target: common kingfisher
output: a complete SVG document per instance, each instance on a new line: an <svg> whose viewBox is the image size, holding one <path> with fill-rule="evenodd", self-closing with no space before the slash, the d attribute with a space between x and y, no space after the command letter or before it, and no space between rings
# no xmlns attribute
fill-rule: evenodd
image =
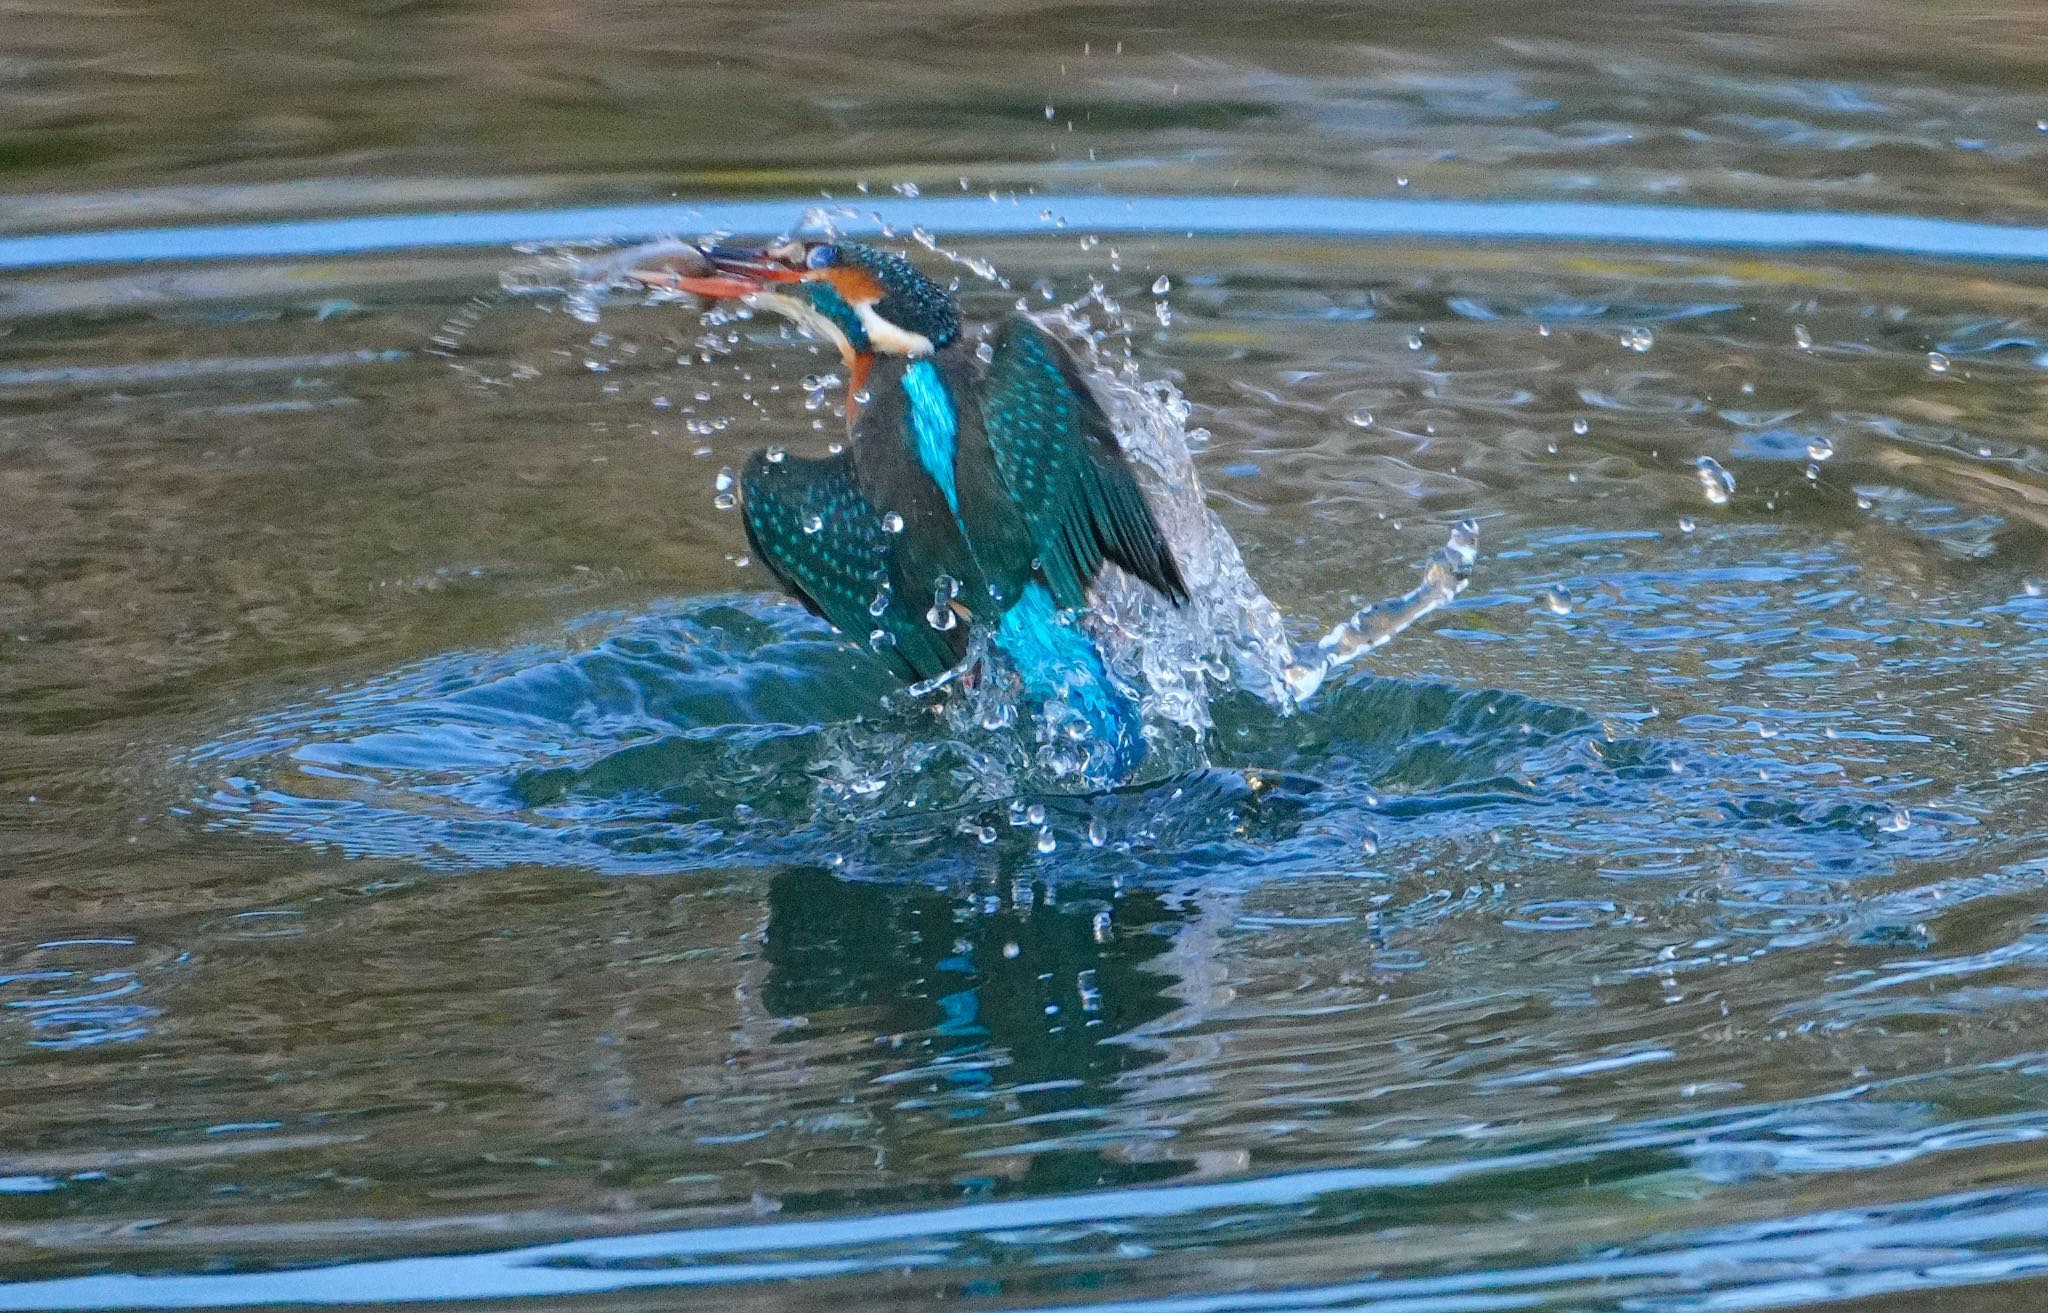
<svg viewBox="0 0 2048 1313"><path fill-rule="evenodd" d="M1145 755L1140 711L1111 678L1095 639L1081 623L1092 581L1112 561L1178 606L1189 598L1183 575L1100 402L1075 359L1059 341L1020 313L979 343L968 339L953 298L898 253L844 240L785 243L755 250L716 246L628 271L640 284L735 300L779 313L835 346L847 366L849 442L836 454L807 458L768 448L747 460L739 483L745 530L755 554L799 602L881 658L905 681L933 681L967 662L978 633L1008 659L1031 700L1068 706L1110 752L1112 769L1125 776Z"/></svg>

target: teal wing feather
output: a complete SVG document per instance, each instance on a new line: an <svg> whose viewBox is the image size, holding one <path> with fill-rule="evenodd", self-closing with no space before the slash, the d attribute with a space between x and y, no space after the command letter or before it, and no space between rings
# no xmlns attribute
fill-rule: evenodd
<svg viewBox="0 0 2048 1313"><path fill-rule="evenodd" d="M982 420L998 471L1026 520L1043 574L1061 608L1084 606L1086 589L1107 558L1176 602L1186 601L1187 590L1176 561L1116 439L1112 426L1069 352L1034 323L1016 317L997 334L981 391Z"/></svg>
<svg viewBox="0 0 2048 1313"><path fill-rule="evenodd" d="M757 452L748 463L740 480L746 533L755 554L798 600L849 637L874 651L904 680L931 679L956 665L966 653L967 625L958 623L946 631L932 627L926 616L933 603L932 580L943 571L922 569L918 544L937 527L958 537L949 521L934 527L930 516L917 516L911 533L892 533L884 522L891 509L877 506L862 483L852 450L822 459L787 456L776 462ZM965 554L964 546L948 553L943 543L922 555L955 560ZM877 644L871 636L878 631L887 637Z"/></svg>

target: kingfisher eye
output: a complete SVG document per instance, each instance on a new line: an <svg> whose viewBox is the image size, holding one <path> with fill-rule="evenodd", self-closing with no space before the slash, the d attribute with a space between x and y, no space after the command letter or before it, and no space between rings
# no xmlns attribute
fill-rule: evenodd
<svg viewBox="0 0 2048 1313"><path fill-rule="evenodd" d="M837 248L830 245L818 245L811 247L805 258L806 267L813 269L820 269L836 263L838 256Z"/></svg>

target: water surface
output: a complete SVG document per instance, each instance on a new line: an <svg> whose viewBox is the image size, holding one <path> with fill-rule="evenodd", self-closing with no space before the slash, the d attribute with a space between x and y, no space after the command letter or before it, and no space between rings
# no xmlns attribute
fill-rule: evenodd
<svg viewBox="0 0 2048 1313"><path fill-rule="evenodd" d="M6 8L0 228L88 245L100 264L16 261L0 283L0 1042L0 1308L124 1308L447 1301L530 1308L1648 1309L2009 1307L2032 1298L2048 1249L2042 912L2048 869L2048 271L2039 262L2048 138L2038 13L1865 3L1383 12L1243 8L694 10L437 5L93 14ZM1009 290L958 270L973 314L1103 288L1127 313L1136 372L1181 389L1210 502L1301 639L1408 585L1457 520L1477 518L1484 552L1467 593L1293 716L1229 695L1185 771L1098 796L989 795L907 710L879 711L888 681L767 587L713 481L757 445L828 440L800 380L833 364L766 323L706 327L681 307L612 303L594 325L498 283L533 256L412 215L514 213L520 237L603 236L593 206L797 215L820 194L994 263ZM265 255L227 255L172 225L254 231ZM1318 224L1251 197L1320 197L1353 220ZM1513 211L1550 226L1459 227L1455 216Z"/></svg>

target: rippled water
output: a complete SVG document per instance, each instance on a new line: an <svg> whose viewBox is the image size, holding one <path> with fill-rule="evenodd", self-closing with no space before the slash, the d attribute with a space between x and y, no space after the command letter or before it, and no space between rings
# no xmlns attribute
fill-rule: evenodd
<svg viewBox="0 0 2048 1313"><path fill-rule="evenodd" d="M476 1302L531 1308L1631 1309L2025 1307L2048 1260L2048 1003L2048 263L2040 259L2048 113L2037 11L1831 5L1351 11L851 9L822 14L459 5L96 13L0 10L0 707L0 1309ZM1207 500L1300 641L1409 586L1461 518L1482 527L1469 590L1289 715L1229 693L1177 772L1106 793L1006 792L878 672L768 587L713 482L757 445L824 443L837 421L800 383L836 363L770 325L614 300L595 324L498 288L515 240L629 233L652 205L685 231L743 213L793 221L821 192L994 265L1010 290L958 271L973 314L1103 289L1129 316L1132 368L1184 394Z"/></svg>

